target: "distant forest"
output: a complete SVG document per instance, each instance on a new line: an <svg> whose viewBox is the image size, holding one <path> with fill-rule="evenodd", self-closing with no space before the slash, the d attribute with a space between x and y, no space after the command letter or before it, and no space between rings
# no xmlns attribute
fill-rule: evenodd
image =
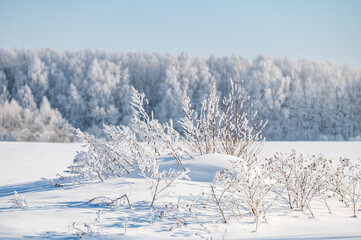
<svg viewBox="0 0 361 240"><path fill-rule="evenodd" d="M239 55L228 57L220 57L212 56L208 58L189 55L185 53L178 55L152 53L91 51L59 51L51 49L34 50L20 49L0 49L0 140L37 141L73 141L73 136L70 129L74 127L101 137L102 124L128 124L131 115L130 98L130 87L134 86L138 91L145 93L149 103L147 111L153 111L155 118L162 122L172 119L176 122L179 118L184 116L182 105L182 97L185 89L197 112L201 107L200 102L209 93L212 83L216 83L219 95L222 99L230 90L230 79L243 85L248 95L253 96L255 104L262 104L261 115L268 123L263 133L267 140L361 140L361 69L329 62L321 62L304 59L277 58L261 56L251 61Z"/></svg>

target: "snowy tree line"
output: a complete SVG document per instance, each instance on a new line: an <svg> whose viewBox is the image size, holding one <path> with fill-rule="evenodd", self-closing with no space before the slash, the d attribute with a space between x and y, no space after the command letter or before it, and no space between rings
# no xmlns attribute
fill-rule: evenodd
<svg viewBox="0 0 361 240"><path fill-rule="evenodd" d="M305 59L273 58L262 56L250 61L237 54L231 57L208 57L192 56L184 53L179 55L152 53L116 52L92 51L58 51L51 49L36 50L18 49L0 49L0 140L67 141L72 140L67 133L69 125L97 135L101 134L102 124L116 125L129 123L131 116L131 85L140 92L144 92L149 100L146 111L153 111L160 122L166 122L170 119L174 120L175 129L181 130L180 125L177 120L185 116L182 106L183 91L186 91L196 112L200 113L201 101L210 91L214 82L217 87L217 95L222 99L231 90L230 78L237 83L241 82L248 95L254 96L254 103L262 105L261 118L269 121L263 133L267 140L351 140L361 137L361 70L347 65L340 65L330 62L319 62ZM37 123L38 134L25 140L26 132L34 132L32 124ZM39 115L52 117L52 122L44 117L34 118ZM31 112L34 117L30 119Z"/></svg>

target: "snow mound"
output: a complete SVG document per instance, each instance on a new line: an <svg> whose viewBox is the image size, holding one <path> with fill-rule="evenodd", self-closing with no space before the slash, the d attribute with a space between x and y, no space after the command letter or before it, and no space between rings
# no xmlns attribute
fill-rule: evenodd
<svg viewBox="0 0 361 240"><path fill-rule="evenodd" d="M231 167L231 160L236 160L237 158L233 156L221 154L211 154L199 155L200 154L191 156L194 158L187 157L182 159L182 163L186 169L190 171L188 174L192 181L208 182L212 181L215 173ZM178 170L181 170L182 168L175 160L172 156L167 156L159 158L160 166L160 170L169 170L170 168Z"/></svg>

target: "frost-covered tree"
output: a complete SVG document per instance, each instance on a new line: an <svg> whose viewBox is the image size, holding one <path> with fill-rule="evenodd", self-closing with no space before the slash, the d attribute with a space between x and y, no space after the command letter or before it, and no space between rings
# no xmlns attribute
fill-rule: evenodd
<svg viewBox="0 0 361 240"><path fill-rule="evenodd" d="M74 138L72 133L70 131L70 127L68 122L62 118L61 114L56 109L52 109L48 100L44 96L40 109L36 108L23 108L17 101L13 99L9 101L7 97L0 96L0 139L7 141L31 141L54 142L72 142Z"/></svg>
<svg viewBox="0 0 361 240"><path fill-rule="evenodd" d="M361 110L360 106L361 72L359 68L327 62L321 62L304 59L276 58L261 56L251 61L239 55L228 57L215 57L204 58L183 53L178 55L153 53L111 52L84 50L86 51L57 51L49 48L40 50L16 49L1 48L0 53L0 89L5 85L10 100L15 99L21 107L27 108L30 100L24 100L30 91L37 109L45 95L53 108L57 109L72 126L99 135L104 134L101 130L102 124L116 125L120 124L127 125L130 121L132 113L130 106L131 86L147 95L150 103L145 110L149 113L155 111L161 124L173 119L175 130L182 131L176 119L185 116L181 104L184 90L190 98L191 110L201 115L202 101L208 94L215 82L217 89L217 95L222 100L227 97L232 87L228 79L232 78L234 82L241 82L247 96L255 96L254 102L263 106L260 110L261 119L268 119L268 126L263 133L268 140L349 140L358 139L361 135Z"/></svg>

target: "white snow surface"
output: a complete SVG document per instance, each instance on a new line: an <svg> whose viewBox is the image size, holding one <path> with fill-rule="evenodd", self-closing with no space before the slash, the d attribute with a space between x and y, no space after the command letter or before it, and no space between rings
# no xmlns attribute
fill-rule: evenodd
<svg viewBox="0 0 361 240"><path fill-rule="evenodd" d="M260 224L258 232L254 232L254 225L251 217L246 216L239 221L234 220L227 224L221 223L220 218L211 213L198 215L200 219L208 219L209 223L202 226L196 223L192 223L169 230L172 226L172 222L158 218L151 222L149 206L151 200L151 196L144 179L134 174L118 178L113 178L103 182L88 182L60 187L54 187L48 182L41 180L42 177L56 179L56 173L61 173L71 164L77 150L81 150L81 144L0 142L0 239L77 239L75 232L70 226L74 222L96 224L94 220L97 212L101 209L102 227L95 236L88 236L89 239L231 239L361 239L361 215L357 218L352 217L351 209L346 207L335 199L330 200L332 214L330 214L321 202L314 202L315 219L302 212L291 211L285 207L279 205L271 210L269 222ZM216 154L201 156L195 154L194 159L184 159L183 163L190 171L189 175L192 181L182 180L174 187L171 197L159 200L156 205L159 209L170 201L176 202L179 197L192 201L192 195L196 195L204 191L209 191L209 184L215 172L229 167L232 156ZM341 157L347 157L353 160L361 158L361 142L266 142L261 157L267 157L277 152L289 152L293 149L300 153L313 154L323 153L325 157L336 160ZM118 197L124 194L128 194L133 209L123 206L117 209L112 209L106 206L95 206L88 204L89 199L99 196L114 198ZM16 208L8 201L12 198L14 190L25 197L29 207L21 208ZM163 156L161 160L161 169L180 168L169 156ZM127 227L125 235L125 224Z"/></svg>

